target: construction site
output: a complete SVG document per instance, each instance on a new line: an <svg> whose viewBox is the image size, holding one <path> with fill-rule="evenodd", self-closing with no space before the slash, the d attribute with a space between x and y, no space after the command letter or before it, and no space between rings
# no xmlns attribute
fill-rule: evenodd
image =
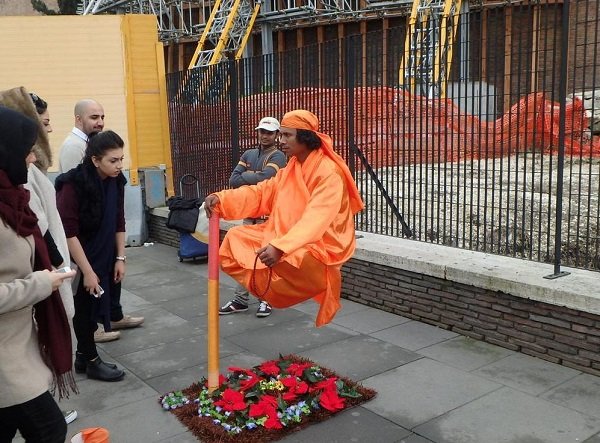
<svg viewBox="0 0 600 443"><path fill-rule="evenodd" d="M136 185L141 169L160 167L166 171L168 193L189 192L178 184L187 173L198 177L201 195L226 187L227 180L242 151L255 144L254 126L264 115L280 117L288 110L305 107L319 116L322 130L332 136L336 148L353 170L367 207L357 218L357 227L364 231L533 260L600 270L600 212L598 208L600 141L600 20L597 0L492 1L440 0L207 0L185 1L155 0L83 0L78 5L76 21L133 17L123 40L127 42L125 83L106 99L122 103L129 137L131 183ZM135 51L150 34L137 35L136 17L154 17L158 52L146 52L161 71L150 89L128 74L150 60ZM59 104L64 95L56 95L50 102ZM148 102L150 90L159 92ZM139 129L152 127L155 134ZM157 103L166 108L157 113ZM150 110L157 115L148 121Z"/></svg>
<svg viewBox="0 0 600 443"><path fill-rule="evenodd" d="M368 208L357 218L360 230L547 262L564 260L571 266L598 269L600 248L598 203L600 145L599 132L600 86L598 4L594 0L514 2L443 0L389 1L361 0L271 0L263 2L226 0L194 2L139 1L83 1L81 13L150 13L156 15L161 39L164 43L169 101L174 180L188 173L199 175L204 194L226 186L228 174L240 153L254 143L253 125L264 115L282 116L287 110L304 107L319 115L323 131L332 135L338 149L354 170Z"/></svg>

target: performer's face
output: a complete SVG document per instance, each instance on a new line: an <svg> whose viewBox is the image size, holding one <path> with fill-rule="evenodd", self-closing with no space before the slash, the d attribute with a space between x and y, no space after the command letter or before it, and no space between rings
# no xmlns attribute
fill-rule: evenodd
<svg viewBox="0 0 600 443"><path fill-rule="evenodd" d="M310 153L310 151L305 144L298 142L296 137L297 133L296 129L284 127L281 127L280 132L280 142L281 144L280 149L289 157L295 156L302 163Z"/></svg>

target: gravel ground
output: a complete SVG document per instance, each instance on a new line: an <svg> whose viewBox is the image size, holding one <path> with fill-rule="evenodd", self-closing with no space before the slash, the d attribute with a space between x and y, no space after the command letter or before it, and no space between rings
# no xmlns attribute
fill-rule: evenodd
<svg viewBox="0 0 600 443"><path fill-rule="evenodd" d="M411 165L401 168L382 168L375 172L417 239L436 243L547 262L553 261L556 227L557 157L530 152L503 158L479 160L456 163L435 163ZM600 270L600 215L598 203L600 192L600 159L574 159L566 162L563 172L561 239L562 263L566 265ZM359 218L359 228L388 235L401 235L400 224L373 181L362 172L357 175L357 183L365 199L366 209L373 221L370 226L365 226L366 219Z"/></svg>

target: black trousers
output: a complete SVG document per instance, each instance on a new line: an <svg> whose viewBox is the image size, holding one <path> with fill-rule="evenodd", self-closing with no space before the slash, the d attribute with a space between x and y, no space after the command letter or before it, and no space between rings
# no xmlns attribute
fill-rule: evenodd
<svg viewBox="0 0 600 443"><path fill-rule="evenodd" d="M10 443L16 435L17 430L19 430L26 443L64 443L66 438L67 430L67 425L63 415L56 402L50 393L47 390L45 393L31 400L21 404L4 408L0 408L0 443Z"/></svg>
<svg viewBox="0 0 600 443"><path fill-rule="evenodd" d="M111 284L110 297L110 320L114 322L122 320L124 316L120 302L121 294L121 282L116 283L112 282Z"/></svg>
<svg viewBox="0 0 600 443"><path fill-rule="evenodd" d="M94 340L94 333L98 327L96 322L93 319L93 302L92 295L86 291L83 285L83 276L80 280L78 288L74 297L74 303L75 313L73 319L73 327L77 340L77 352L81 354L88 361L98 357L96 346Z"/></svg>

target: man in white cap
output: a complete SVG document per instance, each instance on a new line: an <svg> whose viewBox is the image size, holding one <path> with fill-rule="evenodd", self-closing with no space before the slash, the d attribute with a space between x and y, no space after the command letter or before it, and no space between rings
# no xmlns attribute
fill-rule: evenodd
<svg viewBox="0 0 600 443"><path fill-rule="evenodd" d="M255 185L260 182L272 178L282 168L286 166L287 160L285 154L279 150L277 145L279 134L280 124L278 120L272 117L263 117L256 128L259 139L259 147L247 150L242 155L230 178L229 183L232 188L238 188L245 185ZM219 315L225 315L248 311L249 293L245 287L238 284L234 298L219 309ZM256 317L266 317L271 314L272 308L267 302L261 300L256 313ZM244 224L251 225L264 223L267 217L244 219Z"/></svg>

